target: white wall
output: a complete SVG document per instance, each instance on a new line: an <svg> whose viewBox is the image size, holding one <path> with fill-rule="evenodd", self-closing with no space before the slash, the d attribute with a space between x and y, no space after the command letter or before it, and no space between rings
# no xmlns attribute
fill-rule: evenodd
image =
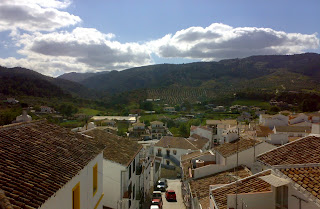
<svg viewBox="0 0 320 209"><path fill-rule="evenodd" d="M117 208L118 201L121 199L121 180L120 176L121 174L121 170L126 170L126 167L120 164L104 159L103 162L103 191L105 195L102 201L103 201L103 205L106 206L113 208Z"/></svg>
<svg viewBox="0 0 320 209"><path fill-rule="evenodd" d="M320 124L312 124L312 128L311 133L314 134L320 134Z"/></svg>
<svg viewBox="0 0 320 209"><path fill-rule="evenodd" d="M170 156L176 157L175 158L179 161L181 161L181 156L188 153L195 151L193 150L182 149L174 148L166 148L154 146L154 153L157 157L158 151L158 149L161 149L162 158L162 162L160 163L165 164L166 164L166 159L164 159L164 157L167 153L166 149L170 150ZM176 155L173 154L173 150L177 150ZM183 143L188 143L183 140L182 144Z"/></svg>
<svg viewBox="0 0 320 209"><path fill-rule="evenodd" d="M212 131L207 130L200 127L198 127L190 133L191 134L189 135L196 134L200 136L204 137L211 140L212 138Z"/></svg>
<svg viewBox="0 0 320 209"><path fill-rule="evenodd" d="M102 188L103 182L103 153L101 152L98 156L88 163L88 165L84 168L74 177L57 192L40 207L40 209L48 209L59 208L63 209L72 208L72 190L80 181L80 208L85 209L93 209L96 205L101 197L103 192L103 186ZM93 197L93 167L97 162L98 168L98 190ZM98 209L102 209L102 202L101 200L97 208Z"/></svg>
<svg viewBox="0 0 320 209"><path fill-rule="evenodd" d="M288 189L288 199L289 207L287 208L294 209L300 209L299 206L299 200L291 195L294 195L307 201L308 203L301 201L301 208L312 209L319 209L319 206L318 206L309 199L307 198L293 187L290 183Z"/></svg>
<svg viewBox="0 0 320 209"><path fill-rule="evenodd" d="M222 156L217 152L216 153L216 164L204 166L196 169L194 169L194 178L200 178L209 175L217 173L223 171L228 170L237 166L237 155L235 154L225 158ZM264 142L241 152L239 152L238 157L238 165L244 165L250 168L252 167L255 161L255 157L258 155L268 151L274 148L275 148L275 146L265 142Z"/></svg>
<svg viewBox="0 0 320 209"><path fill-rule="evenodd" d="M262 192L260 193L251 193L237 194L237 199L235 194L227 194L227 208L236 208L236 199L238 204L238 208L255 209L259 208L260 209L266 209L275 208L275 202L274 193L272 192Z"/></svg>
<svg viewBox="0 0 320 209"><path fill-rule="evenodd" d="M278 144L282 145L288 143L289 139L288 141L288 135L284 133L279 133L275 134L270 134L268 138L265 140L268 141L273 144L277 144L280 145Z"/></svg>

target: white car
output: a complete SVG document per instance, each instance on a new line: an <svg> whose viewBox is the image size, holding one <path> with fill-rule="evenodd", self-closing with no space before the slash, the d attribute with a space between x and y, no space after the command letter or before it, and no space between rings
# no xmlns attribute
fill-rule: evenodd
<svg viewBox="0 0 320 209"><path fill-rule="evenodd" d="M159 209L159 206L155 205L152 205L151 204L150 209Z"/></svg>

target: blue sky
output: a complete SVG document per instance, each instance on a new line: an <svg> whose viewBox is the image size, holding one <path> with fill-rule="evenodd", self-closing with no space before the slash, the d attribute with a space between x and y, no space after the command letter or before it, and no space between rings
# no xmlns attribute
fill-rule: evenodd
<svg viewBox="0 0 320 209"><path fill-rule="evenodd" d="M66 72L78 72L112 70L121 70L138 66L162 63L184 63L198 61L217 61L223 59L248 57L252 55L273 54L290 54L308 52L320 53L319 43L320 21L320 1L316 0L304 1L256 1L174 0L155 1L151 0L72 0L1 0L0 5L0 65L9 67L20 66L35 70L47 75L56 76Z"/></svg>

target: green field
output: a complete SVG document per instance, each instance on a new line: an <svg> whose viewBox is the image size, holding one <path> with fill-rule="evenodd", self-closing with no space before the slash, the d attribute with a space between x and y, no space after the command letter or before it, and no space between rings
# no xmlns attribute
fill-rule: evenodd
<svg viewBox="0 0 320 209"><path fill-rule="evenodd" d="M178 118L180 116L178 115L162 114L153 114L151 115L144 115L140 117L140 122L148 120L149 122L163 119L165 117L172 119Z"/></svg>

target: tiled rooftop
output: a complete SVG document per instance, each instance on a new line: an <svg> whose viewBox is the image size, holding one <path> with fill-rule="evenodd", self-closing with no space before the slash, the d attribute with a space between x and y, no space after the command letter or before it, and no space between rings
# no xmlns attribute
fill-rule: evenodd
<svg viewBox="0 0 320 209"><path fill-rule="evenodd" d="M248 149L258 144L263 143L259 141L258 140L246 138L240 137L240 139L232 142L230 143L225 143L214 148L217 152L218 152L224 157L228 157L236 153L238 148L238 152L240 152Z"/></svg>
<svg viewBox="0 0 320 209"><path fill-rule="evenodd" d="M258 177L269 175L271 174L271 170L268 170L249 177L232 183L215 189L211 192L219 209L227 209L227 196L228 194L245 193L266 192L271 191L271 185Z"/></svg>
<svg viewBox="0 0 320 209"><path fill-rule="evenodd" d="M196 134L192 134L190 138L186 139L194 145L199 149L202 149L208 142L210 140L204 137L200 137L202 136Z"/></svg>
<svg viewBox="0 0 320 209"><path fill-rule="evenodd" d="M308 137L302 138L286 144L272 150L268 152L262 154L257 157L257 160L265 164L270 166L277 165L304 164L309 163L320 163L320 137L312 136Z"/></svg>
<svg viewBox="0 0 320 209"><path fill-rule="evenodd" d="M6 196L3 190L0 189L0 209L13 209L13 208L10 202Z"/></svg>
<svg viewBox="0 0 320 209"><path fill-rule="evenodd" d="M277 132L298 132L311 133L311 127L309 126L276 126L275 128Z"/></svg>
<svg viewBox="0 0 320 209"><path fill-rule="evenodd" d="M262 126L258 125L257 127L256 125L256 131L257 137L268 137L269 134L273 133L273 132L270 128L266 126Z"/></svg>
<svg viewBox="0 0 320 209"><path fill-rule="evenodd" d="M296 168L292 168L280 169L281 172L287 176L293 181L298 184L320 200L320 167L298 167Z"/></svg>
<svg viewBox="0 0 320 209"><path fill-rule="evenodd" d="M104 149L104 145L98 143L90 138L69 131L59 126L48 123L44 120L35 121L4 126L0 127L0 189L2 189L14 208L38 208L49 198L54 194L69 181Z"/></svg>
<svg viewBox="0 0 320 209"><path fill-rule="evenodd" d="M209 125L216 125L220 124L229 125L237 125L237 121L235 120L230 119L228 120L206 120L206 124Z"/></svg>
<svg viewBox="0 0 320 209"><path fill-rule="evenodd" d="M189 150L187 149L195 150L200 149L186 139L182 137L176 137L168 136L164 136L154 145L158 147L169 148L173 148L184 149Z"/></svg>
<svg viewBox="0 0 320 209"><path fill-rule="evenodd" d="M94 129L84 132L84 134L94 137L99 142L104 144L107 148L105 149L103 154L105 159L107 159L126 166L129 165L134 158L139 152L143 147L143 146L134 141L130 140L126 138L115 135L98 129Z"/></svg>
<svg viewBox="0 0 320 209"><path fill-rule="evenodd" d="M190 181L190 186L193 197L198 197L200 203L203 209L204 208L208 208L209 206L209 189L210 185L225 184L227 184L235 181L240 178L244 178L250 176L251 174L250 170L242 166L239 166L239 167L222 172L212 175L208 176L198 179Z"/></svg>

